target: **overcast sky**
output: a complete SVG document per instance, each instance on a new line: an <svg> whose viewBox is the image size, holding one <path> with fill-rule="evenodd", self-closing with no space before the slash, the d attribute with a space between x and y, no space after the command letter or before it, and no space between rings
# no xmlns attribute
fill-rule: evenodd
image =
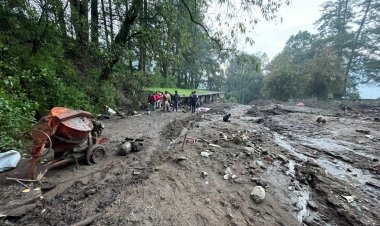
<svg viewBox="0 0 380 226"><path fill-rule="evenodd" d="M279 14L282 18L282 22L277 23L273 21L268 22L264 20L260 20L255 29L254 33L250 34L251 38L255 41L255 45L251 46L242 42L238 44L238 48L249 53L254 53L258 51L266 53L271 60L276 55L281 52L286 42L290 36L297 33L301 30L306 30L312 33L316 31L314 24L319 18L321 14L321 9L320 5L326 0L292 0L290 6L284 6L280 9Z"/></svg>

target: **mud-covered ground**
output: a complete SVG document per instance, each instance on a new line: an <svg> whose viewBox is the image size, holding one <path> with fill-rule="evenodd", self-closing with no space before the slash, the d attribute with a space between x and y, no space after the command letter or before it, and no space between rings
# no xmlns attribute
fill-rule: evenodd
<svg viewBox="0 0 380 226"><path fill-rule="evenodd" d="M15 217L1 217L0 225L70 225L92 216L97 216L92 225L304 225L380 225L380 168L379 157L380 121L380 109L375 107L364 109L350 109L346 112L339 109L320 109L268 103L252 106L216 103L209 106L209 112L193 114L180 112L169 113L153 112L149 115L132 116L125 119L112 119L104 121L106 128L102 134L112 139L107 146L107 157L103 162L95 165L73 164L49 172L45 175L57 185L54 189L42 193L38 199L28 203L31 208ZM0 175L0 206L8 205L16 200L24 200L34 193L23 193L24 186L14 181L5 180L6 177L25 177L28 160L24 160L17 169ZM118 145L127 137L145 139L143 151L117 156ZM265 199L259 204L250 197L254 186L262 186L265 190ZM318 124L314 119L319 113L327 117L327 124ZM231 113L231 122L223 122L222 117L227 112ZM28 187L32 184L25 182Z"/></svg>

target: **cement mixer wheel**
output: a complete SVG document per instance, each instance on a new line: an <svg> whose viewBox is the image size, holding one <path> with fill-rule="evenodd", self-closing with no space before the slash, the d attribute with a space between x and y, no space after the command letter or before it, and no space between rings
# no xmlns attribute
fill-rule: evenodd
<svg viewBox="0 0 380 226"><path fill-rule="evenodd" d="M98 145L93 145L88 147L86 150L85 156L85 160L88 165L99 163L101 161L102 161L106 154L106 150L102 145L96 144Z"/></svg>

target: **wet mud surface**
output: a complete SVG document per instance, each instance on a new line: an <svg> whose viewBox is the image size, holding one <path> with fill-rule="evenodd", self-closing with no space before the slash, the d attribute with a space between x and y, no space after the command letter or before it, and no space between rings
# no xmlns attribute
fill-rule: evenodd
<svg viewBox="0 0 380 226"><path fill-rule="evenodd" d="M380 109L357 109L347 112L336 109L322 109L267 103L253 106L219 103L214 103L209 112L194 114L179 112L171 113L153 112L149 115L132 116L125 119L112 119L104 121L106 128L102 133L112 140L107 146L107 158L101 163L89 166L79 163L52 170L45 175L57 185L54 189L42 192L33 207L20 216L0 218L0 225L70 225L92 216L100 215L91 225L308 225L380 225L380 159L380 123L373 120L380 115ZM29 161L25 159L17 169L0 175L0 207L14 200L27 197L31 193L22 193L25 187L13 181L7 181L5 177L23 177ZM122 156L117 155L117 149L126 137L145 139L143 150ZM265 199L257 204L251 197L252 188L259 185L265 189ZM319 124L314 120L318 114L326 115L327 124ZM222 117L227 112L232 114L229 122L223 122Z"/></svg>

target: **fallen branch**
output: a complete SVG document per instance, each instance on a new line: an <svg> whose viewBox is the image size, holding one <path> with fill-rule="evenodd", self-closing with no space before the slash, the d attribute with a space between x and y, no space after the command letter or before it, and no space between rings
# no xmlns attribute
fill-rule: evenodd
<svg viewBox="0 0 380 226"><path fill-rule="evenodd" d="M18 182L22 181L27 182L39 182L39 180L27 179L12 178L8 177L5 179L9 180L13 180Z"/></svg>
<svg viewBox="0 0 380 226"><path fill-rule="evenodd" d="M87 225L91 223L101 216L102 215L98 214L93 216L92 216L85 219L81 221L71 225L72 226L83 226Z"/></svg>

